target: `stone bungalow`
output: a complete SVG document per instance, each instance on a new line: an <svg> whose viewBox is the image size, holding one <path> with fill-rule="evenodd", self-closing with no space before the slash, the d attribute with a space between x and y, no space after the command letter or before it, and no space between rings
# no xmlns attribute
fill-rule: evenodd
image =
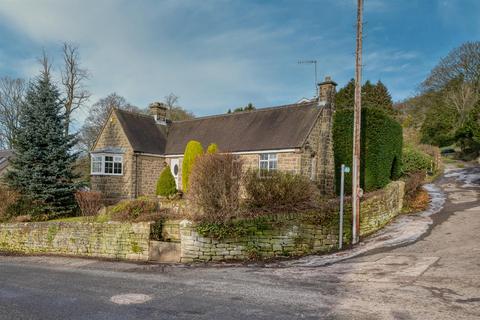
<svg viewBox="0 0 480 320"><path fill-rule="evenodd" d="M303 100L296 104L260 109L253 111L202 117L191 120L170 122L167 118L167 109L161 103L154 103L150 105L151 116L116 109L112 109L108 119L91 152L91 189L101 191L107 199L113 201L121 199L155 194L157 180L163 168L169 164L179 189L181 185L182 158L186 144L191 140L198 140L205 148L211 143L217 143L220 152L229 152L238 155L243 160L245 168L262 168L268 170L282 170L302 174L315 181L324 195L331 195L334 191L334 163L331 126L334 109L333 102L336 84L328 77L318 87L318 97L311 100Z"/></svg>

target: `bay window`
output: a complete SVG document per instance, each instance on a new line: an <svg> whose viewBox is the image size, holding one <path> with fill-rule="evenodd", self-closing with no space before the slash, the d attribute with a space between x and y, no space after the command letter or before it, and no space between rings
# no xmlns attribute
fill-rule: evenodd
<svg viewBox="0 0 480 320"><path fill-rule="evenodd" d="M123 175L123 155L103 154L91 154L91 175Z"/></svg>

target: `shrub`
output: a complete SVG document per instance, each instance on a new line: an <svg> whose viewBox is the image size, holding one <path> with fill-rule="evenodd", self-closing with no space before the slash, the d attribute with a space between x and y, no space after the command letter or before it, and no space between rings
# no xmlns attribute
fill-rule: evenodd
<svg viewBox="0 0 480 320"><path fill-rule="evenodd" d="M150 218L146 220L152 219L155 220L152 216L159 211L158 208L158 202L154 200L147 197L140 197L133 200L124 200L109 210L113 220L124 221L134 221L136 222L142 220L141 218L146 216Z"/></svg>
<svg viewBox="0 0 480 320"><path fill-rule="evenodd" d="M402 171L404 174L408 174L416 172L421 171L425 172L431 169L433 162L433 158L427 154L420 150L411 146L409 146L403 149Z"/></svg>
<svg viewBox="0 0 480 320"><path fill-rule="evenodd" d="M388 184L390 180L399 178L401 174L402 148L403 139L402 134L402 129L399 123L379 109L374 109L364 108L362 111L361 142L360 185L366 191L372 191L383 187ZM339 191L340 179L340 171L341 163L352 167L353 129L353 111L349 110L340 110L335 113L333 129L334 153L335 161L337 190ZM347 174L345 181L345 189L347 193L351 191L351 174Z"/></svg>
<svg viewBox="0 0 480 320"><path fill-rule="evenodd" d="M207 153L197 159L194 165L190 179L190 190L187 196L189 203L193 210L191 219L196 221L223 222L235 217L238 214L240 202L239 198L242 169L242 163L237 156L229 154L209 154Z"/></svg>
<svg viewBox="0 0 480 320"><path fill-rule="evenodd" d="M218 148L217 144L213 143L212 143L208 146L207 150L207 153L216 153L218 152Z"/></svg>
<svg viewBox="0 0 480 320"><path fill-rule="evenodd" d="M413 194L420 188L423 183L425 179L426 175L425 171L414 171L416 172L411 172L406 175L405 178L405 193L407 196L411 196Z"/></svg>
<svg viewBox="0 0 480 320"><path fill-rule="evenodd" d="M83 216L92 216L96 215L101 208L103 204L103 198L101 192L89 191L77 191L75 194L75 198Z"/></svg>
<svg viewBox="0 0 480 320"><path fill-rule="evenodd" d="M16 216L22 214L21 212L12 212L11 207L20 199L20 195L16 192L9 188L5 186L0 185L0 222L9 220L12 216Z"/></svg>
<svg viewBox="0 0 480 320"><path fill-rule="evenodd" d="M182 188L184 192L188 192L189 182L189 178L193 165L195 161L198 156L203 154L203 148L200 142L192 140L193 141L189 141L186 147L182 164Z"/></svg>
<svg viewBox="0 0 480 320"><path fill-rule="evenodd" d="M20 195L17 191L8 190L10 191L5 191L4 196L0 196L0 200L2 203L0 206L4 208L3 215L3 219L9 220L10 219L19 216L29 216L32 221L44 221L49 219L49 215L45 214L44 207L43 203L38 200L33 200L28 197ZM9 198L12 196L13 194L13 198Z"/></svg>
<svg viewBox="0 0 480 320"><path fill-rule="evenodd" d="M176 186L175 179L173 175L169 166L166 166L161 173L157 182L156 190L156 194L162 196L166 197L174 195L177 191Z"/></svg>
<svg viewBox="0 0 480 320"><path fill-rule="evenodd" d="M419 150L420 150L428 155L432 158L433 162L433 166L432 171L435 172L438 170L441 164L441 152L439 147L431 145L421 144L417 146Z"/></svg>
<svg viewBox="0 0 480 320"><path fill-rule="evenodd" d="M245 201L248 208L254 210L258 209L269 212L280 211L287 211L292 210L296 211L311 207L314 196L314 188L310 181L305 177L301 175L288 173L280 171L260 172L257 170L249 170L246 174L244 180L244 184L246 195Z"/></svg>

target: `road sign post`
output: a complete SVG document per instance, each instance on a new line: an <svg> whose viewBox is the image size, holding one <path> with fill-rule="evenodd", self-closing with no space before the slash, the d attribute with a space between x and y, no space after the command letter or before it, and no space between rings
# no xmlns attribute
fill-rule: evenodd
<svg viewBox="0 0 480 320"><path fill-rule="evenodd" d="M340 211L339 232L339 249L342 249L343 241L343 225L344 205L344 184L345 178L344 180L345 173L349 173L351 169L343 164L341 166L341 173L340 194Z"/></svg>

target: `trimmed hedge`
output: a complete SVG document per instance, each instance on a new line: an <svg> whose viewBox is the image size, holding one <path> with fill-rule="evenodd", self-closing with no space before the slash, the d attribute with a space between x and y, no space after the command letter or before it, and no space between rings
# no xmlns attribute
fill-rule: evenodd
<svg viewBox="0 0 480 320"><path fill-rule="evenodd" d="M403 149L402 164L402 172L405 174L410 174L415 172L420 171L426 172L431 170L433 162L433 157L432 157L424 152L411 146L409 146Z"/></svg>
<svg viewBox="0 0 480 320"><path fill-rule="evenodd" d="M362 108L361 133L361 151L360 184L364 191L367 192L379 189L385 186L392 180L399 178L401 174L402 150L403 139L401 125L381 110L376 109ZM341 164L352 167L353 131L353 110L340 110L335 113L333 129L334 150L337 191L340 191L340 170ZM352 193L351 174L346 174L345 183L345 189L346 193Z"/></svg>
<svg viewBox="0 0 480 320"><path fill-rule="evenodd" d="M176 187L175 179L171 172L170 166L166 166L162 171L157 182L156 190L156 194L160 196L164 196L165 197L173 195L177 192Z"/></svg>
<svg viewBox="0 0 480 320"><path fill-rule="evenodd" d="M185 150L182 165L182 184L183 192L187 192L189 184L189 176L196 158L204 153L203 148L200 142L193 140L188 142Z"/></svg>

